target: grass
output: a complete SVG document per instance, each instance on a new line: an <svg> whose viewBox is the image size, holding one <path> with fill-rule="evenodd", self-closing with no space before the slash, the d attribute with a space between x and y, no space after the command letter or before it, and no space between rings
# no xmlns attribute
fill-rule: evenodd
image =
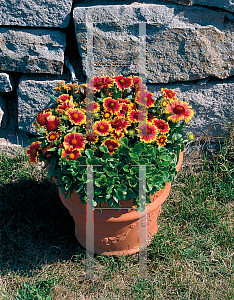
<svg viewBox="0 0 234 300"><path fill-rule="evenodd" d="M185 299L205 299L220 300L234 299L233 257L234 253L233 219L234 181L234 134L232 129L229 137L216 155L200 155L194 163L185 163L173 185L169 198L163 205L161 214L158 220L159 230L152 243L147 249L148 265L148 279L138 278L138 254L125 257L107 257L100 255L95 255L94 265L95 277L91 280L86 279L86 252L75 238L73 221L69 213L60 201L56 187L39 165L29 165L24 150L11 156L4 152L0 156L0 236L1 240L0 271L0 299L36 300L63 299Z"/></svg>

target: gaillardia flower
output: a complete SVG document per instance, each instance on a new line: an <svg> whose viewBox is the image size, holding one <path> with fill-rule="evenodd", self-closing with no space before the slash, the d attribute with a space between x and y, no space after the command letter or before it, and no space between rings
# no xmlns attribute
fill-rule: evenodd
<svg viewBox="0 0 234 300"><path fill-rule="evenodd" d="M188 104L189 103L181 101L177 100L179 101L174 101L168 104L168 105L166 108L165 112L171 114L167 119L172 121L173 122L177 122L182 120L185 119L186 123L193 117L194 113L194 112Z"/></svg>
<svg viewBox="0 0 234 300"><path fill-rule="evenodd" d="M79 150L84 149L85 145L83 136L82 135L75 132L73 132L68 134L64 137L64 141L63 144L65 149L72 147Z"/></svg>
<svg viewBox="0 0 234 300"><path fill-rule="evenodd" d="M29 158L30 162L35 163L38 161L38 149L39 149L42 142L37 141L35 142L34 142L30 145L28 150L25 152L31 156Z"/></svg>
<svg viewBox="0 0 234 300"><path fill-rule="evenodd" d="M67 100L73 100L73 97L68 95L69 94L63 94L59 96L57 100L57 103L62 103L66 101Z"/></svg>
<svg viewBox="0 0 234 300"><path fill-rule="evenodd" d="M132 83L132 78L128 77L130 78L128 78L121 76L115 76L117 77L113 77L115 81L115 82L120 90L122 90L126 89L130 87Z"/></svg>
<svg viewBox="0 0 234 300"><path fill-rule="evenodd" d="M152 122L152 124L156 126L158 129L160 133L165 134L169 132L170 128L168 123L163 120L155 119L153 119Z"/></svg>
<svg viewBox="0 0 234 300"><path fill-rule="evenodd" d="M164 146L165 145L167 141L167 137L164 135L162 135L158 137L156 141L159 146Z"/></svg>
<svg viewBox="0 0 234 300"><path fill-rule="evenodd" d="M167 98L168 99L174 99L176 96L177 92L172 91L174 90L166 89L167 88L163 89L162 87L161 91L163 94L164 92L164 94Z"/></svg>
<svg viewBox="0 0 234 300"><path fill-rule="evenodd" d="M114 152L119 146L120 145L116 140L112 139L108 139L106 140L105 140L103 144L107 146L108 150L110 153L111 154L115 153Z"/></svg>
<svg viewBox="0 0 234 300"><path fill-rule="evenodd" d="M92 135L88 135L86 136L85 137L86 142L88 145L95 144L98 142L98 136Z"/></svg>
<svg viewBox="0 0 234 300"><path fill-rule="evenodd" d="M51 132L47 135L46 139L47 137L48 142L54 142L56 139L57 141L57 139L59 136L58 132Z"/></svg>
<svg viewBox="0 0 234 300"><path fill-rule="evenodd" d="M44 126L46 125L46 121L47 117L51 116L52 114L52 113L48 111L43 111L45 112L38 113L37 116L36 120L37 122L40 126Z"/></svg>
<svg viewBox="0 0 234 300"><path fill-rule="evenodd" d="M86 116L85 113L84 113L79 109L73 108L75 109L71 109L67 110L66 114L67 114L71 123L76 125L80 125L84 124L86 120Z"/></svg>
<svg viewBox="0 0 234 300"><path fill-rule="evenodd" d="M65 100L61 105L58 105L57 109L62 110L66 110L72 108L74 108L75 104L74 106L74 103L69 100Z"/></svg>
<svg viewBox="0 0 234 300"><path fill-rule="evenodd" d="M95 122L94 126L94 130L96 134L97 133L101 135L105 135L104 136L108 134L110 131L111 127L109 123L109 122L106 121L106 120L103 120Z"/></svg>
<svg viewBox="0 0 234 300"><path fill-rule="evenodd" d="M113 99L109 97L108 98L104 98L103 101L103 105L105 109L113 113L114 114L120 111L122 106L119 102L119 101Z"/></svg>
<svg viewBox="0 0 234 300"><path fill-rule="evenodd" d="M75 149L72 147L64 149L63 149L61 153L61 157L64 158L69 161L70 160L76 160L80 155L81 157L81 154L79 150L75 148Z"/></svg>
<svg viewBox="0 0 234 300"><path fill-rule="evenodd" d="M48 131L56 131L60 125L61 123L61 119L56 116L51 115L47 117L46 122L46 127Z"/></svg>
<svg viewBox="0 0 234 300"><path fill-rule="evenodd" d="M126 131L124 130L128 127L126 126L129 126L129 122L122 118L117 117L112 121L110 121L111 127L117 131L117 132L122 130Z"/></svg>
<svg viewBox="0 0 234 300"><path fill-rule="evenodd" d="M102 89L107 89L111 87L113 83L111 78L109 76L101 77L95 76L93 80L89 83L86 85L91 88L93 87L95 90L100 91Z"/></svg>
<svg viewBox="0 0 234 300"><path fill-rule="evenodd" d="M157 127L149 123L142 123L144 124L140 124L138 128L136 128L139 132L140 140L146 143L151 143L156 140L157 137L156 136L158 132Z"/></svg>

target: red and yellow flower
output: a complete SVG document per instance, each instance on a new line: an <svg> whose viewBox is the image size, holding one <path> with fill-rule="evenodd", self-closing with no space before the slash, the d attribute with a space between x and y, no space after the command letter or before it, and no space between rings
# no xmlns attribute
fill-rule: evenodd
<svg viewBox="0 0 234 300"><path fill-rule="evenodd" d="M175 99L177 92L174 92L174 91L170 89L165 89L167 88L163 89L162 87L161 91L166 97L168 99Z"/></svg>
<svg viewBox="0 0 234 300"><path fill-rule="evenodd" d="M68 134L64 137L64 141L63 144L65 149L72 147L75 149L81 150L85 148L85 141L82 135L75 132L73 132Z"/></svg>
<svg viewBox="0 0 234 300"><path fill-rule="evenodd" d="M119 102L120 101L115 100L110 97L106 98L104 98L103 101L103 105L105 109L113 113L114 114L115 114L121 110L122 106Z"/></svg>
<svg viewBox="0 0 234 300"><path fill-rule="evenodd" d="M117 85L119 89L123 91L125 89L129 88L131 86L132 82L132 78L130 77L127 78L123 76L117 76L113 77L115 82Z"/></svg>
<svg viewBox="0 0 234 300"><path fill-rule="evenodd" d="M167 137L164 135L162 135L158 137L156 141L159 146L164 146L165 145L167 141Z"/></svg>
<svg viewBox="0 0 234 300"><path fill-rule="evenodd" d="M146 143L151 143L156 140L158 131L156 126L153 125L149 123L142 123L144 124L140 124L138 128L135 129L139 132L140 140Z"/></svg>
<svg viewBox="0 0 234 300"><path fill-rule="evenodd" d="M132 85L133 89L134 87L135 93L139 93L137 92L142 91L146 90L146 86L142 84L142 79L140 77L134 76L135 77L131 76L133 80Z"/></svg>
<svg viewBox="0 0 234 300"><path fill-rule="evenodd" d="M173 122L178 122L185 119L186 123L193 117L194 113L194 112L188 104L189 103L181 101L177 100L179 101L174 101L168 104L165 111L165 112L173 115L168 116L167 119L172 121Z"/></svg>
<svg viewBox="0 0 234 300"><path fill-rule="evenodd" d="M111 127L116 130L115 131L119 132L117 131L123 131L121 130L125 131L127 127L128 125L129 127L129 122L125 119L119 117L115 117L113 121L110 121Z"/></svg>
<svg viewBox="0 0 234 300"><path fill-rule="evenodd" d="M143 104L141 105L145 104L147 108L148 107L152 107L154 105L155 101L152 97L153 97L153 94L146 91L142 91L138 93L135 99L135 102L138 103Z"/></svg>
<svg viewBox="0 0 234 300"><path fill-rule="evenodd" d="M86 142L88 145L92 144L96 144L98 141L98 136L94 135L88 135L86 136L85 137Z"/></svg>
<svg viewBox="0 0 234 300"><path fill-rule="evenodd" d="M131 110L133 111L129 111L127 115L128 120L133 123L135 123L139 121L139 110Z"/></svg>
<svg viewBox="0 0 234 300"><path fill-rule="evenodd" d="M120 142L119 144L116 140L112 139L109 139L105 140L102 144L103 146L103 143L106 147L107 146L109 153L111 154L115 153L113 152L116 151L120 144Z"/></svg>
<svg viewBox="0 0 234 300"><path fill-rule="evenodd" d="M76 160L80 155L81 157L81 154L79 150L75 148L71 147L69 148L63 149L61 153L61 157L66 159L67 161L72 160Z"/></svg>
<svg viewBox="0 0 234 300"><path fill-rule="evenodd" d="M63 94L59 96L57 100L57 103L62 103L66 101L67 100L73 100L73 97L68 95L69 94Z"/></svg>
<svg viewBox="0 0 234 300"><path fill-rule="evenodd" d="M116 132L114 129L111 134L111 136L115 138L116 140L120 140L120 138L124 136L124 133L122 132Z"/></svg>
<svg viewBox="0 0 234 300"><path fill-rule="evenodd" d="M113 83L112 79L108 76L102 77L95 76L93 80L89 83L87 85L91 88L93 87L95 90L100 91L102 89L106 89L110 88L113 84Z"/></svg>
<svg viewBox="0 0 234 300"><path fill-rule="evenodd" d="M46 127L48 131L56 131L60 125L61 124L61 120L60 118L56 116L51 115L47 117L46 122Z"/></svg>
<svg viewBox="0 0 234 300"><path fill-rule="evenodd" d="M57 106L57 109L60 110L66 110L72 108L76 107L75 106L74 103L69 100L64 100L66 101L62 102L62 104Z"/></svg>
<svg viewBox="0 0 234 300"><path fill-rule="evenodd" d="M85 108L87 112L91 112L96 113L100 111L100 105L98 103L94 102L91 102L87 103Z"/></svg>
<svg viewBox="0 0 234 300"><path fill-rule="evenodd" d="M42 142L37 141L35 142L34 142L30 145L28 150L25 152L31 156L29 158L30 162L35 163L38 161L38 149L39 149Z"/></svg>
<svg viewBox="0 0 234 300"><path fill-rule="evenodd" d="M54 142L56 140L58 140L56 139L60 136L58 132L49 132L49 133L46 138L47 138L48 142Z"/></svg>
<svg viewBox="0 0 234 300"><path fill-rule="evenodd" d="M73 109L68 109L66 113L68 117L70 122L73 124L77 125L81 125L85 123L86 119L86 117L85 113L80 110L81 109L75 108Z"/></svg>
<svg viewBox="0 0 234 300"><path fill-rule="evenodd" d="M51 116L52 114L52 113L48 111L43 111L45 112L38 113L37 116L36 120L39 126L45 126L46 124L47 117Z"/></svg>
<svg viewBox="0 0 234 300"><path fill-rule="evenodd" d="M103 118L106 119L110 119L113 114L109 111L104 111L103 114Z"/></svg>
<svg viewBox="0 0 234 300"><path fill-rule="evenodd" d="M152 124L156 126L160 133L164 134L168 133L170 129L169 125L166 121L158 119L153 119L152 122Z"/></svg>
<svg viewBox="0 0 234 300"><path fill-rule="evenodd" d="M94 132L98 134L106 136L110 131L111 127L109 123L105 120L100 120L102 121L96 121L94 124Z"/></svg>

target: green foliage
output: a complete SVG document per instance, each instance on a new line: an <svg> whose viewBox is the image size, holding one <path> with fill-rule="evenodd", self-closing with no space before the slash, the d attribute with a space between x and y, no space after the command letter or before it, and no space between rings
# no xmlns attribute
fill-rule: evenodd
<svg viewBox="0 0 234 300"><path fill-rule="evenodd" d="M25 282L24 285L24 289L18 289L17 291L17 295L16 300L52 300L52 295L48 295L50 292L50 283L46 282L41 282L38 286L30 285L29 283Z"/></svg>

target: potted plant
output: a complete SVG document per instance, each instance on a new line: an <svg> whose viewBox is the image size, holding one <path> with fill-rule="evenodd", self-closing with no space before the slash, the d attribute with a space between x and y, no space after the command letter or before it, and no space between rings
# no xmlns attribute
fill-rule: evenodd
<svg viewBox="0 0 234 300"><path fill-rule="evenodd" d="M55 88L59 93L59 97L52 97L55 104L38 113L33 124L40 136L30 140L31 145L27 151L30 161L34 163L40 160L44 160L50 176L54 179L58 186L61 199L72 215L76 225L76 235L80 243L85 247L86 210L87 196L91 192L87 190L87 165L93 165L93 174L94 192L92 205L94 209L94 245L96 253L121 254L138 252L138 228L137 223L141 222L137 211L145 208L139 198L139 181L144 179L139 177L139 166L144 165L146 170L145 184L142 188L146 194L148 243L151 235L157 232L157 218L161 210L161 205L166 199L170 191L171 182L176 176L182 161L182 154L185 144L193 139L193 133L183 134L182 130L193 116L194 112L187 102L180 101L176 96L176 92L166 89L161 90L162 95L157 98L147 90L140 77L132 76L99 77L95 76L91 82L79 85L60 82Z"/></svg>

